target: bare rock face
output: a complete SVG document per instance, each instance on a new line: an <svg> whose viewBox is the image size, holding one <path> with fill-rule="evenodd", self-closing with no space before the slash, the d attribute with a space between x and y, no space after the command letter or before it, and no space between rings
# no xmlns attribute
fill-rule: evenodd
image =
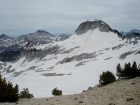
<svg viewBox="0 0 140 105"><path fill-rule="evenodd" d="M100 20L96 20L94 21L87 21L80 24L78 28L77 28L75 32L76 32L77 35L80 35L85 33L89 30L93 30L97 28L100 28L98 29L102 32L107 32L111 31L110 26L104 22Z"/></svg>
<svg viewBox="0 0 140 105"><path fill-rule="evenodd" d="M15 39L20 42L23 41L21 40L27 41L27 40L39 43L40 44L45 44L50 43L56 40L56 37L50 33L46 31L42 30L39 30L34 33L32 33L25 35L19 36L19 37Z"/></svg>
<svg viewBox="0 0 140 105"><path fill-rule="evenodd" d="M59 35L56 39L56 41L62 41L67 39L72 35L63 34Z"/></svg>

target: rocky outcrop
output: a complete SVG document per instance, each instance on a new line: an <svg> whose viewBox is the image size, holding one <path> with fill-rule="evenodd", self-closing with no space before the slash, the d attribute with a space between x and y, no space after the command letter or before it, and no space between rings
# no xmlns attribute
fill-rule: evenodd
<svg viewBox="0 0 140 105"><path fill-rule="evenodd" d="M0 52L3 46L4 47L5 47L10 45L14 43L15 38L8 36L4 34L3 34L1 35L0 36L0 48L1 46Z"/></svg>
<svg viewBox="0 0 140 105"><path fill-rule="evenodd" d="M19 51L3 51L5 52L1 52L0 55L0 61L7 62L11 61L15 61L19 56L21 52Z"/></svg>
<svg viewBox="0 0 140 105"><path fill-rule="evenodd" d="M84 34L85 33L89 30L95 30L93 29L100 28L98 29L102 32L109 32L110 30L110 26L104 22L100 20L99 21L97 20L95 21L88 21L81 23L77 29L76 29L75 33L78 35Z"/></svg>
<svg viewBox="0 0 140 105"><path fill-rule="evenodd" d="M75 46L77 47L71 48L71 49L60 52L60 54L67 54L73 51L78 48L80 48L80 46Z"/></svg>
<svg viewBox="0 0 140 105"><path fill-rule="evenodd" d="M67 39L72 35L62 34L61 35L60 34L56 40L57 41L62 41Z"/></svg>
<svg viewBox="0 0 140 105"><path fill-rule="evenodd" d="M44 74L41 75L48 77L53 76L63 76L65 74L59 73L61 74L51 73L46 73Z"/></svg>
<svg viewBox="0 0 140 105"><path fill-rule="evenodd" d="M46 31L42 30L39 30L34 33L26 34L28 35L23 35L17 38L16 39L17 42L19 42L23 40L27 40L35 42L41 44L45 44L53 42L55 39L56 41L56 37L50 33Z"/></svg>
<svg viewBox="0 0 140 105"><path fill-rule="evenodd" d="M128 56L136 52L137 51L128 51L130 52L126 52L120 55L119 59L123 59L122 60L126 58Z"/></svg>
<svg viewBox="0 0 140 105"><path fill-rule="evenodd" d="M15 38L5 35L6 34L2 34L0 37L1 40L13 40Z"/></svg>
<svg viewBox="0 0 140 105"><path fill-rule="evenodd" d="M81 23L77 29L76 29L75 33L78 35L80 35L85 33L89 30L93 30L92 31L97 28L102 32L112 32L117 34L119 38L124 38L121 33L120 33L116 30L115 29L111 29L109 25L101 20L96 20L94 21L88 21Z"/></svg>
<svg viewBox="0 0 140 105"><path fill-rule="evenodd" d="M73 56L71 57L67 57L63 59L63 60L58 62L56 65L60 63L61 64L74 61L75 59L75 61L79 61L85 59L97 58L95 57L98 56L94 54L96 53L81 53L83 54Z"/></svg>

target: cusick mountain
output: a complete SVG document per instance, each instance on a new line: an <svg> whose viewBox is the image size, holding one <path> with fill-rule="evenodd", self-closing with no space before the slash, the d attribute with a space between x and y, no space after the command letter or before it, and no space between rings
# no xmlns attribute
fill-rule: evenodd
<svg viewBox="0 0 140 105"><path fill-rule="evenodd" d="M128 35L124 35L116 30L112 29L109 25L101 20L89 20L80 24L73 35L69 36L64 34L59 36L55 36L48 32L41 30L36 31L35 33L31 33L26 35L23 35L17 38L13 38L3 34L0 37L0 72L6 79L10 81L14 84L18 84L21 91L25 87L29 88L30 92L36 97L48 97L52 96L51 91L56 87L62 90L64 95L80 93L81 92L89 87L92 87L99 83L99 76L102 72L107 70L111 71L116 75L116 66L119 62L122 66L126 63L131 62L131 65L135 61L140 65L140 34L135 31Z"/></svg>

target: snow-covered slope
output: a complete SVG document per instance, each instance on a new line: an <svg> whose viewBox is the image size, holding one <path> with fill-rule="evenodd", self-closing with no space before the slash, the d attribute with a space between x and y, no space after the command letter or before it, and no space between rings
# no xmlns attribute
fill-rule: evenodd
<svg viewBox="0 0 140 105"><path fill-rule="evenodd" d="M116 66L119 62L123 67L124 63L136 61L140 65L140 36L132 38L122 38L112 31L109 26L105 23L101 21L96 20L96 22L92 21L86 21L89 23L85 23L84 26L80 26L85 31L83 31L78 27L74 35L73 34L70 38L63 41L50 43L37 46L34 46L34 50L27 52L23 52L19 58L19 59L14 62L1 62L1 71L0 69L1 74L13 83L19 85L20 91L27 86L32 94L33 93L35 97L48 97L52 96L51 91L56 87L62 90L64 95L69 94L73 94L81 92L89 87L94 86L98 83L99 79L99 75L104 71L109 70L116 73ZM89 28L92 23L93 28ZM98 24L98 26L94 27L94 24ZM78 29L78 34L76 33ZM104 28L104 24L105 26L105 31Z"/></svg>

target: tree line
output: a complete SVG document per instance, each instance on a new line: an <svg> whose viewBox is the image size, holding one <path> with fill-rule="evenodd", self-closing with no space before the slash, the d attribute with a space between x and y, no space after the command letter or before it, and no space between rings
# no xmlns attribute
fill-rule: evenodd
<svg viewBox="0 0 140 105"><path fill-rule="evenodd" d="M131 67L131 63L129 62L124 64L124 68L121 67L120 63L117 65L116 70L116 76L118 76L120 78L132 78L140 76L140 65L138 66L137 67L137 63L134 61Z"/></svg>
<svg viewBox="0 0 140 105"><path fill-rule="evenodd" d="M0 102L15 102L22 98L29 98L33 97L33 94L30 94L28 88L22 89L24 90L19 93L19 89L17 83L14 87L13 85L10 81L8 82L7 83L5 78L2 78L1 73L0 75Z"/></svg>
<svg viewBox="0 0 140 105"><path fill-rule="evenodd" d="M116 76L118 76L118 78L124 78L131 79L129 78L139 77L140 75L140 65L138 66L137 67L137 63L134 61L132 65L131 64L130 62L124 64L124 68L121 67L120 62L116 67ZM116 77L115 76L112 72L108 71L104 72L99 76L99 82L101 85L105 85L116 81Z"/></svg>

